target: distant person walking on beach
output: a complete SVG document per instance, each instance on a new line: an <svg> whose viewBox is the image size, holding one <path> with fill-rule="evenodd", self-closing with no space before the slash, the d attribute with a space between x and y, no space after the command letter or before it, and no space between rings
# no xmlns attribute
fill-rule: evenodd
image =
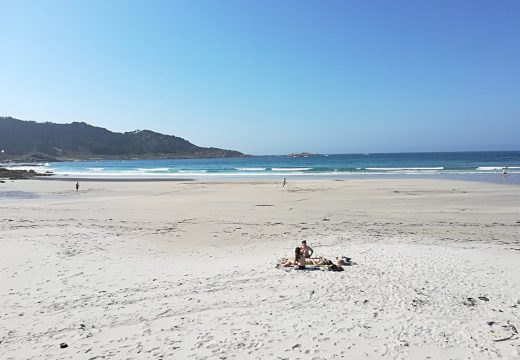
<svg viewBox="0 0 520 360"><path fill-rule="evenodd" d="M79 190L79 182L76 182L76 185L75 185L77 193Z"/></svg>
<svg viewBox="0 0 520 360"><path fill-rule="evenodd" d="M506 167L503 168L502 173L503 175L507 175L508 169L507 165Z"/></svg>
<svg viewBox="0 0 520 360"><path fill-rule="evenodd" d="M313 254L314 250L309 246L308 246L306 241L304 240L303 239L301 247L301 251L305 259L306 258L311 258L311 257Z"/></svg>
<svg viewBox="0 0 520 360"><path fill-rule="evenodd" d="M282 187L286 187L285 186L287 183L286 178L283 178L283 183Z"/></svg>

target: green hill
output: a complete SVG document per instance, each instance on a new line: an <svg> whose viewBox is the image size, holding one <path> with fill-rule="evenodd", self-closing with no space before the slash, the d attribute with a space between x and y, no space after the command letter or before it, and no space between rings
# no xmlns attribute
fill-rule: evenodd
<svg viewBox="0 0 520 360"><path fill-rule="evenodd" d="M97 127L81 122L75 122L68 124L59 124L48 122L42 123L18 120L11 117L0 117L0 150L4 150L3 157L8 159L21 158L53 158L61 160L70 159L95 159L162 158L204 158L227 157L239 157L245 155L237 151L227 150L216 148L206 148L197 146L182 138L146 130L121 133L113 132L101 127Z"/></svg>

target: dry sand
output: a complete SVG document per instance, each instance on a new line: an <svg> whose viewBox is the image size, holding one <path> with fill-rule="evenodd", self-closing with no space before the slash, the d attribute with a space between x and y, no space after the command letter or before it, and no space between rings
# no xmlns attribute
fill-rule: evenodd
<svg viewBox="0 0 520 360"><path fill-rule="evenodd" d="M173 359L335 359L348 358L473 359L520 358L520 187L458 181L418 180L293 181L283 190L280 183L82 182L79 193L73 192L73 182L30 180L0 184L0 359ZM290 255L303 238L323 257L350 256L356 264L341 272L280 270L274 267L278 258Z"/></svg>

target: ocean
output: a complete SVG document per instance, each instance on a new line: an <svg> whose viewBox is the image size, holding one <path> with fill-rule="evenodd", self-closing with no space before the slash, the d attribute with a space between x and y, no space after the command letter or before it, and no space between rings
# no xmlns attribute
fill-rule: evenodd
<svg viewBox="0 0 520 360"><path fill-rule="evenodd" d="M500 152L457 152L411 153L337 154L302 157L278 156L262 156L238 158L204 159L136 160L108 160L59 162L40 164L3 164L10 169L33 169L39 172L52 171L57 178L179 178L204 179L230 179L259 178L273 179L292 178L331 178L336 179L394 177L436 177L520 183L520 151ZM503 176L502 172L504 167L508 167L507 176Z"/></svg>

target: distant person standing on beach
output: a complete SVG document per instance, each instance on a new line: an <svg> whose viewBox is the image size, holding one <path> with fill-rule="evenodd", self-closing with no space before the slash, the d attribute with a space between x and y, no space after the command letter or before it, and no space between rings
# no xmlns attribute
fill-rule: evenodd
<svg viewBox="0 0 520 360"><path fill-rule="evenodd" d="M79 190L79 182L76 182L76 185L75 185L77 193Z"/></svg>
<svg viewBox="0 0 520 360"><path fill-rule="evenodd" d="M283 183L282 187L286 187L285 186L287 183L286 178L283 178Z"/></svg>
<svg viewBox="0 0 520 360"><path fill-rule="evenodd" d="M507 165L505 168L504 166L502 173L503 175L507 175L508 169Z"/></svg>

